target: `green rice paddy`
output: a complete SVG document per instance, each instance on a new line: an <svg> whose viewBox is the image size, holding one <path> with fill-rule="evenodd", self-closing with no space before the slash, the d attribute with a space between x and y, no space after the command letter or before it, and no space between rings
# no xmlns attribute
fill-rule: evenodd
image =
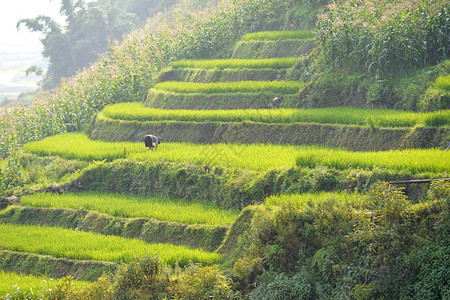
<svg viewBox="0 0 450 300"><path fill-rule="evenodd" d="M85 134L65 134L49 137L37 142L30 143L25 146L26 150L37 155L50 156L59 156L67 159L98 160L127 158L142 161L148 160L159 161L167 161L181 163L191 163L261 171L262 170L279 169L292 167L296 164L300 166L313 167L319 164L339 169L353 168L372 169L377 167L415 172L423 172L446 173L450 172L450 151L435 149L416 149L381 151L363 152L354 152L341 149L315 146L302 146L267 144L215 144L207 145L183 143L162 143L157 150L150 151L141 143L133 143L129 142L115 143L90 140Z"/></svg>
<svg viewBox="0 0 450 300"><path fill-rule="evenodd" d="M186 265L191 261L204 264L219 263L220 255L202 250L189 248L185 246L178 246L171 244L149 244L136 239L127 239L115 236L108 236L87 232L82 232L60 228L42 226L32 226L5 224L0 224L0 249L53 256L59 258L65 258L83 260L106 261L120 263L128 263L137 258L149 255L158 255L161 261L174 266L178 260L180 265Z"/></svg>
<svg viewBox="0 0 450 300"><path fill-rule="evenodd" d="M230 225L234 222L240 212L236 210L224 210L220 209L213 203L208 202L182 199L173 199L158 197L148 197L132 195L108 194L104 194L92 192L84 192L82 193L66 193L61 195L50 193L37 193L25 196L21 198L21 205L26 206L53 208L60 208L83 209L95 211L118 217L133 218L151 218L162 221L179 222L187 224Z"/></svg>
<svg viewBox="0 0 450 300"><path fill-rule="evenodd" d="M227 69L285 69L290 68L298 61L298 57L293 57L291 58L280 58L258 59L227 59L205 60L186 60L176 61L172 63L171 67L176 69L181 68L209 69L216 69L220 70Z"/></svg>
<svg viewBox="0 0 450 300"><path fill-rule="evenodd" d="M181 121L204 122L236 122L249 121L267 123L311 123L378 126L383 127L412 127L418 125L428 125L432 126L435 119L442 120L434 126L448 126L450 123L450 110L434 112L424 113L382 109L340 108L302 109L247 109L225 110L168 110L145 107L143 103L139 102L121 103L108 106L102 111L102 115L112 119L119 120L139 121L143 122L150 121Z"/></svg>
<svg viewBox="0 0 450 300"><path fill-rule="evenodd" d="M195 94L199 93L210 94L235 93L265 93L269 92L273 93L292 94L296 94L304 87L304 83L296 81L247 81L225 82L199 83L191 82L164 81L166 82L157 83L154 87L154 89L177 93L184 93Z"/></svg>

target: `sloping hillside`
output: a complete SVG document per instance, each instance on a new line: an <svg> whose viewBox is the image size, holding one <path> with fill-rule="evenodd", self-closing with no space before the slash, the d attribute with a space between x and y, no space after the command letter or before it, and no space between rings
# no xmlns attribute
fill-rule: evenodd
<svg viewBox="0 0 450 300"><path fill-rule="evenodd" d="M60 283L33 295L34 277L26 277L31 285L0 290L0 296L14 292L21 298L96 299L389 299L442 298L448 297L449 240L450 154L448 150L450 113L445 103L448 62L441 58L392 77L358 69L362 64L340 60L333 39L341 33L330 29L373 17L372 11L347 1L324 8L321 2L254 0L224 4L209 17L195 23L186 13L176 35L166 31L153 35L147 28L112 50L111 54L55 92L44 105L6 113L13 118L1 127L5 136L2 146L9 159L2 162L2 194L18 196L2 198L0 217L0 278L11 286L20 279L15 273L62 278ZM406 100L396 98L400 93L440 100L444 107L428 106L422 111L394 110ZM415 16L416 8L404 0L405 7L380 5L378 12L384 16L387 9L401 10L405 17ZM417 6L435 20L448 9L448 4ZM159 136L163 142L153 151L145 147L142 139L147 133ZM429 179L429 183L407 183L401 188L392 181ZM322 16L314 32L317 13L328 12L329 25ZM381 91L392 97L374 104L371 97L381 97ZM343 25L329 16L347 16ZM413 99L417 109L426 98ZM347 12L353 9L356 21ZM413 80L405 89L405 80ZM14 151L23 142L22 151Z"/></svg>

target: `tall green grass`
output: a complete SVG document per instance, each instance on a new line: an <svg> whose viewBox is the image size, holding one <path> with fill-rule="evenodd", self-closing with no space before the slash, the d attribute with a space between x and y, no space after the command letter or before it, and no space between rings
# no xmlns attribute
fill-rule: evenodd
<svg viewBox="0 0 450 300"><path fill-rule="evenodd" d="M208 94L229 93L262 93L267 92L287 94L294 94L298 93L300 89L304 87L304 83L293 81L249 81L227 82L200 83L186 82L177 82L168 81L164 82L158 83L154 86L155 89L178 93L204 93Z"/></svg>
<svg viewBox="0 0 450 300"><path fill-rule="evenodd" d="M0 224L0 248L13 251L49 255L59 258L68 258L72 259L117 262L129 263L136 257L143 257L147 255L158 255L161 261L173 266L179 261L180 265L186 265L191 261L204 264L208 264L217 263L221 257L217 254L197 249L193 249L183 246L178 246L170 244L149 244L136 239L129 239L113 236L108 236L87 232L82 232L60 228L40 226L27 226L7 224Z"/></svg>
<svg viewBox="0 0 450 300"><path fill-rule="evenodd" d="M450 151L434 149L417 149L395 150L372 152L353 152L337 149L332 150L328 149L319 149L309 152L305 151L301 153L297 159L297 166L304 166L313 167L317 165L323 165L338 169L358 168L365 169L372 169L378 167L383 167L388 169L401 170L407 170L414 173L425 172L441 172L449 174L450 170Z"/></svg>
<svg viewBox="0 0 450 300"><path fill-rule="evenodd" d="M384 167L396 170L405 170L413 172L450 172L450 151L434 149L414 150L397 150L373 152L352 152L341 149L320 147L265 144L216 144L208 145L181 143L162 143L156 151L149 151L145 148L143 143L114 143L89 140L84 134L65 134L57 136L50 137L38 142L30 143L25 146L26 150L39 155L56 155L65 158L74 158L86 160L101 160L107 157L112 158L122 158L125 147L129 157L127 158L141 161L150 160L158 161L162 160L179 163L192 163L253 170L260 170L279 169L293 167L296 163L300 166L316 167L317 163L340 169L353 168L371 169L375 167Z"/></svg>
<svg viewBox="0 0 450 300"><path fill-rule="evenodd" d="M300 122L334 124L363 125L374 125L382 127L412 127L416 125L439 126L446 126L450 125L450 110L426 113L421 113L393 110L351 108L347 107L335 108L305 109L268 109L226 110L169 110L150 108L146 107L140 102L122 103L112 105L105 108L101 113L108 118L119 120L152 121L166 121L171 120L175 121L220 122L234 122L249 121L269 123L291 123ZM439 118L441 122L433 122L435 118Z"/></svg>
<svg viewBox="0 0 450 300"><path fill-rule="evenodd" d="M2 299L7 295L12 298L4 298L7 299L16 299L12 295L19 290L20 292L31 295L38 296L39 292L44 289L50 289L56 286L59 280L54 280L50 278L42 276L36 276L21 274L10 272L5 272L0 270L0 298ZM78 281L72 281L74 286L79 287L84 286L89 284L88 282Z"/></svg>
<svg viewBox="0 0 450 300"><path fill-rule="evenodd" d="M224 210L220 209L213 203L207 203L203 201L149 197L112 194L103 194L91 192L83 193L67 193L59 195L51 193L40 193L28 195L21 198L21 205L25 206L80 209L92 210L118 217L133 218L151 218L163 221L179 222L189 224L228 225L232 225L240 212L236 210Z"/></svg>
<svg viewBox="0 0 450 300"><path fill-rule="evenodd" d="M270 206L276 205L277 206L282 205L288 203L295 203L298 208L300 205L309 201L317 202L324 201L330 199L335 199L343 203L353 203L361 199L364 196L358 193L334 192L322 192L320 193L313 193L295 194L277 195L271 196L265 199L264 203Z"/></svg>
<svg viewBox="0 0 450 300"><path fill-rule="evenodd" d="M401 1L367 0L356 1L350 0L344 0L331 4L317 23L317 31L316 35L326 63L339 69L345 70L345 74L355 71L366 73L378 79L384 79L400 74L405 74L411 70L437 64L450 56L449 28L450 24L450 3L446 0Z"/></svg>
<svg viewBox="0 0 450 300"><path fill-rule="evenodd" d="M298 57L293 57L291 58L281 58L259 59L220 59L214 60L186 60L176 61L172 63L171 68L186 68L209 69L217 69L221 70L224 69L285 69L293 67L298 60Z"/></svg>
<svg viewBox="0 0 450 300"><path fill-rule="evenodd" d="M304 39L310 39L314 38L314 30L298 30L296 31L268 31L260 32L248 33L243 36L241 40L244 41L271 41L291 39L297 39L295 40Z"/></svg>

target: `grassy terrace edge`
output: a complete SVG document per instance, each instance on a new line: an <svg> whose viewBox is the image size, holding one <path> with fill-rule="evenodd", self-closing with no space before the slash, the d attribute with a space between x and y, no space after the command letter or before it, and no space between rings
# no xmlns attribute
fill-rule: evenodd
<svg viewBox="0 0 450 300"><path fill-rule="evenodd" d="M129 239L113 236L107 236L89 232L83 232L55 227L27 225L7 224L0 224L0 247L5 250L54 256L52 257L84 260L119 262L129 263L137 257L143 257L147 255L158 255L161 261L169 265L174 266L177 262L182 266L186 265L191 261L206 264L218 263L220 259L219 255L214 253L188 247L170 244L151 244L135 239Z"/></svg>
<svg viewBox="0 0 450 300"><path fill-rule="evenodd" d="M305 83L296 81L248 81L226 82L217 82L205 83L189 82L167 81L156 83L153 89L176 93L199 94L212 94L235 93L266 93L297 94L305 85Z"/></svg>
<svg viewBox="0 0 450 300"><path fill-rule="evenodd" d="M17 206L11 206L5 210L0 212L0 221L22 225L37 225L56 226L68 229L73 229L77 228L81 231L94 232L105 235L113 235L125 238L139 239L146 242L157 243L170 243L176 245L184 245L193 248L199 248L209 251L215 251L223 241L227 228L223 226L201 225L191 225L173 222L165 222L152 219L138 218L129 219L114 217L108 215L86 210L76 210L65 208L48 208Z"/></svg>
<svg viewBox="0 0 450 300"><path fill-rule="evenodd" d="M290 31L284 30L286 31L264 31L244 34L241 39L243 41L267 41L288 40L297 40L310 39L314 38L314 30L294 30Z"/></svg>
<svg viewBox="0 0 450 300"><path fill-rule="evenodd" d="M55 278L59 278L67 276L74 276L77 280L88 281L94 281L104 274L113 273L116 271L119 265L115 263L98 261L84 260L79 260L64 258L57 258L47 255L43 255L5 250L0 250L0 265L2 270L8 272L17 272L23 274L36 275L34 276L45 274L48 276Z"/></svg>
<svg viewBox="0 0 450 300"><path fill-rule="evenodd" d="M230 69L236 70L245 69L287 69L293 67L299 59L298 57L284 57L280 58L258 59L220 59L198 60L186 60L176 61L171 64L171 68L177 69L182 68L205 69L219 69L217 70Z"/></svg>
<svg viewBox="0 0 450 300"><path fill-rule="evenodd" d="M227 109L272 108L274 104L273 100L277 97L282 99L281 107L298 107L301 105L298 92L294 94L289 94L270 92L259 92L253 93L249 92L245 93L222 93L218 94L196 93L178 93L155 89L150 89L147 95L145 106L154 108L173 109L194 109L198 110L219 109Z"/></svg>
<svg viewBox="0 0 450 300"><path fill-rule="evenodd" d="M131 196L126 194L102 194L91 192L86 192L82 193L65 193L60 195L52 193L39 193L28 195L21 197L21 205L26 206L46 208L67 208L77 210L89 210L94 211L114 217L127 218L134 218L153 219L158 221L173 222L196 225L229 226L234 222L239 212L235 210L226 210L220 209L212 203L206 203L202 201L179 199L164 197Z"/></svg>
<svg viewBox="0 0 450 300"><path fill-rule="evenodd" d="M223 122L163 121L136 121L116 120L108 118L101 112L96 119L90 130L90 139L112 142L141 142L144 135L150 132L164 139L165 142L186 142L206 144L225 143L231 141L244 144L259 143L269 143L297 145L324 145L330 147L342 147L350 150L367 151L397 149L444 147L450 138L450 127L430 128L423 127L403 128L374 128L365 126L347 125L289 123L285 124L277 123L260 123L247 121L241 122ZM197 115L202 115L200 110Z"/></svg>

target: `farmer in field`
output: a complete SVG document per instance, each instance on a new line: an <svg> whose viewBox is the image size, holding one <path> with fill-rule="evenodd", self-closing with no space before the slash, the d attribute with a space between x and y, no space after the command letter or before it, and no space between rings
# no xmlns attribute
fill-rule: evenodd
<svg viewBox="0 0 450 300"><path fill-rule="evenodd" d="M161 142L161 140L157 137L153 135L147 135L144 137L145 147L149 147L149 150L152 150L154 147L156 151L158 147L158 146ZM155 145L152 144L155 143Z"/></svg>

